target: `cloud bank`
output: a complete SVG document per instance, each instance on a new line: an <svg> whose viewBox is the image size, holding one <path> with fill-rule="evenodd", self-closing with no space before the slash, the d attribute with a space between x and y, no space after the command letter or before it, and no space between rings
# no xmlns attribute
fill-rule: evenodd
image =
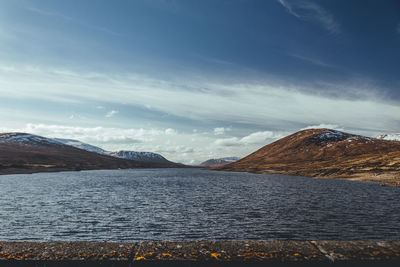
<svg viewBox="0 0 400 267"><path fill-rule="evenodd" d="M275 129L295 129L309 125L318 125L324 120L350 129L380 129L399 124L400 105L385 100L384 89L375 87L363 81L331 85L320 81L315 81L310 85L292 84L278 80L231 82L208 80L188 76L188 79L162 80L132 73L121 75L109 75L98 73L79 73L68 70L63 71L31 67L3 66L0 70L0 94L8 97L7 101L25 99L39 103L46 101L78 105L85 105L89 102L110 104L108 106L137 106L147 110L150 102L152 111L168 114L195 121L218 121L228 125L240 123ZM332 97L321 93L323 86L337 93ZM213 127L215 135L226 133L228 128ZM106 116L115 117L118 111L112 109Z"/></svg>

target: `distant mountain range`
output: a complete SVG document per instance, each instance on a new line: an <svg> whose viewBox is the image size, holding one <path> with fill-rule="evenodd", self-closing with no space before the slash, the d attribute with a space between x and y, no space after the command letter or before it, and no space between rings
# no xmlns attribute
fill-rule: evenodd
<svg viewBox="0 0 400 267"><path fill-rule="evenodd" d="M48 138L26 133L4 133L0 135L0 174L11 173L26 173L46 171L75 170L110 169L127 168L147 168L170 167L185 167L185 165L172 162L167 160L159 154L148 152L122 151L116 152L109 152L98 147L75 140L55 138Z"/></svg>
<svg viewBox="0 0 400 267"><path fill-rule="evenodd" d="M241 171L271 174L283 174L325 178L335 178L385 182L391 185L400 185L400 141L386 140L388 136L384 136L379 139L366 137L329 129L310 129L295 133L263 147L255 152L237 161L214 169L230 171Z"/></svg>
<svg viewBox="0 0 400 267"><path fill-rule="evenodd" d="M103 149L77 140L69 139L53 138L52 140L81 149L105 155L108 155L119 158L133 160L143 162L147 162L167 164L182 165L182 164L175 163L168 160L161 155L156 153L150 152L146 152L128 151L124 150L113 152L107 151Z"/></svg>
<svg viewBox="0 0 400 267"><path fill-rule="evenodd" d="M108 153L111 155L120 158L138 161L147 162L163 163L170 164L174 162L169 161L159 154L154 153L150 152L144 152L126 151L122 150L122 151Z"/></svg>
<svg viewBox="0 0 400 267"><path fill-rule="evenodd" d="M213 167L222 166L236 161L240 159L239 157L224 157L226 158L210 159L201 163L199 166L204 167Z"/></svg>
<svg viewBox="0 0 400 267"><path fill-rule="evenodd" d="M242 171L260 173L297 175L324 178L333 178L383 182L392 185L400 185L400 140L400 135L394 134L381 135L377 139L328 129L310 129L295 133L263 147L255 152L241 159L233 157L214 159L203 162L201 166L218 170L235 171ZM184 167L187 166L172 162L158 154L150 152L122 151L110 152L95 146L75 140L56 138L48 138L26 133L2 133L0 137L0 174L21 173L29 173L47 171L135 168Z"/></svg>

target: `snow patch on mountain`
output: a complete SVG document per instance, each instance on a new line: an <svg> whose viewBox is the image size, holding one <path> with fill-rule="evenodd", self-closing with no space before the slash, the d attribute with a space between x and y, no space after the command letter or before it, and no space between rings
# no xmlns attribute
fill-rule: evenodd
<svg viewBox="0 0 400 267"><path fill-rule="evenodd" d="M40 145L64 145L64 144L54 139L39 136L31 134L23 133L2 133L4 134L0 134L0 143L17 143L21 144Z"/></svg>
<svg viewBox="0 0 400 267"><path fill-rule="evenodd" d="M239 157L226 157L222 158L219 159L229 162L234 162L239 160L241 158Z"/></svg>
<svg viewBox="0 0 400 267"><path fill-rule="evenodd" d="M77 140L69 139L56 138L52 139L54 140L61 143L81 149L92 152L96 152L96 153L108 155L110 152L107 151L96 146L91 145Z"/></svg>
<svg viewBox="0 0 400 267"><path fill-rule="evenodd" d="M350 134L335 130L326 130L325 132L311 137L310 138L311 141L317 144L327 144L337 142L350 142L355 141L368 142L372 140L372 138L366 137L363 136Z"/></svg>
<svg viewBox="0 0 400 267"><path fill-rule="evenodd" d="M226 157L224 158L210 159L201 163L200 166L206 167L219 166L224 165L238 161L241 158L237 157Z"/></svg>
<svg viewBox="0 0 400 267"><path fill-rule="evenodd" d="M396 133L392 134L383 134L378 136L377 139L387 140L396 141L400 141L400 133Z"/></svg>
<svg viewBox="0 0 400 267"><path fill-rule="evenodd" d="M164 163L172 163L159 154L150 152L123 151L114 152L110 152L103 149L99 147L95 146L76 140L72 139L54 138L48 138L26 133L0 133L0 143L13 143L29 145L44 145L71 146L80 149L100 154L113 156L119 158L145 162Z"/></svg>
<svg viewBox="0 0 400 267"><path fill-rule="evenodd" d="M122 151L115 152L111 152L110 155L116 157L126 159L134 160L138 161L153 162L165 163L169 162L169 161L159 154L151 152L146 152L126 151L122 150Z"/></svg>

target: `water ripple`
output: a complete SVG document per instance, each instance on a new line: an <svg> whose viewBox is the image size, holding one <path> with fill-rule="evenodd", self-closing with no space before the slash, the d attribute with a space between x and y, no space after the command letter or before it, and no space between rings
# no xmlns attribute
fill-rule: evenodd
<svg viewBox="0 0 400 267"><path fill-rule="evenodd" d="M391 240L400 239L400 213L399 188L381 187L377 184L346 181L313 179L302 177L275 175L262 175L208 171L196 169L143 169L139 170L90 171L0 176L0 240L48 240L123 241L154 240L188 240L301 239L386 239Z"/></svg>

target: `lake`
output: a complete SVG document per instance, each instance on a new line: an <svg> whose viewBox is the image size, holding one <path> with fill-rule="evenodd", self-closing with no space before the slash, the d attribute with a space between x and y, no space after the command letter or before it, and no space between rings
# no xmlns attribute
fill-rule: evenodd
<svg viewBox="0 0 400 267"><path fill-rule="evenodd" d="M0 176L0 240L63 241L104 241L177 240L258 240L295 239L303 240L354 239L367 240L376 239L399 240L400 236L400 188L382 187L374 183L319 179L280 175L264 175L244 173L210 171L198 169L137 169L133 170L108 170L50 173L41 173L26 175L10 175Z"/></svg>

